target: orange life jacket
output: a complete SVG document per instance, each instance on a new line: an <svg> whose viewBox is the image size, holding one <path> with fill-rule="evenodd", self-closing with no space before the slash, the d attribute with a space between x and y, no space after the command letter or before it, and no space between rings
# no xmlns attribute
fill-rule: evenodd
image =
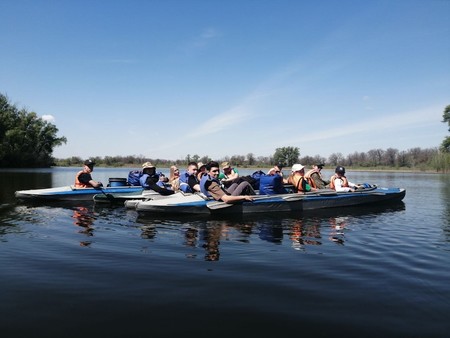
<svg viewBox="0 0 450 338"><path fill-rule="evenodd" d="M74 186L77 188L87 188L94 187L90 184L85 184L79 181L79 176L86 172L83 170L77 173L75 178L75 182Z"/></svg>
<svg viewBox="0 0 450 338"><path fill-rule="evenodd" d="M341 186L344 187L349 187L348 181L346 177L344 176L342 176L338 177L335 173L330 179L330 188L335 190L335 185L334 183L335 179L341 179L342 183Z"/></svg>
<svg viewBox="0 0 450 338"><path fill-rule="evenodd" d="M288 183L293 185L296 192L303 192L303 185L302 181L305 180L306 180L306 184L307 182L311 187L311 185L308 180L303 176L291 175L288 180Z"/></svg>

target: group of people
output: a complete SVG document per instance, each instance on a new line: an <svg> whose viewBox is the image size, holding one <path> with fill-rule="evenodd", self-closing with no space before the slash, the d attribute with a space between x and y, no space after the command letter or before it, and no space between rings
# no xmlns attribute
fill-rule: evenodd
<svg viewBox="0 0 450 338"><path fill-rule="evenodd" d="M182 174L176 166L171 166L169 179L162 172L156 173L156 167L150 162L145 162L142 166L142 175L139 179L140 185L146 189L151 189L163 195L170 195L180 190L186 193L200 192L218 201L229 203L240 201L252 201L256 192L248 180L241 179L238 170L232 167L229 162L219 163L215 161L211 161L206 164L194 162L189 162L186 170ZM314 164L305 174L305 166L298 164L292 165L290 174L286 179L282 173L283 165L277 164L267 172L267 176L276 178L284 185L289 185L297 193L303 193L328 188L337 191L354 191L359 187L347 179L345 175L345 167L337 166L334 174L329 180L325 180L322 175L323 163ZM85 160L83 169L76 174L74 187L81 188L91 187L98 188L104 187L101 182L93 180L91 174L94 169L95 162L91 160Z"/></svg>

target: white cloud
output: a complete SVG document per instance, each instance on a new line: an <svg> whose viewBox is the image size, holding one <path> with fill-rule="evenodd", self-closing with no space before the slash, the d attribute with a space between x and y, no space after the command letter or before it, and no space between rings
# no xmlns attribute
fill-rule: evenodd
<svg viewBox="0 0 450 338"><path fill-rule="evenodd" d="M393 130L397 132L414 127L436 124L439 120L442 104L438 105L432 106L418 110L394 114L387 116L383 116L379 115L373 118L353 122L349 121L341 126L324 130L311 132L303 135L289 141L292 143L299 142L308 138L308 141L323 141L329 139L333 139L338 137L347 136L363 133L370 135L376 132L377 130L385 132L389 130Z"/></svg>
<svg viewBox="0 0 450 338"><path fill-rule="evenodd" d="M50 115L43 115L41 118L42 120L53 123L55 120L54 116Z"/></svg>

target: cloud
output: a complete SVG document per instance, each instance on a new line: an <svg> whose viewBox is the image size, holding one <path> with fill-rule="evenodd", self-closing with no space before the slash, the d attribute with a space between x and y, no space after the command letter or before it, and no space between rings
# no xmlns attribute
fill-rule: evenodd
<svg viewBox="0 0 450 338"><path fill-rule="evenodd" d="M194 37L185 44L183 48L184 49L184 53L188 55L193 54L209 45L209 43L218 37L219 35L215 29L213 28L207 28L198 35Z"/></svg>
<svg viewBox="0 0 450 338"><path fill-rule="evenodd" d="M289 140L291 143L304 141L306 139L309 141L322 141L344 136L348 136L363 133L372 134L378 130L385 132L391 130L398 131L410 128L419 127L432 124L439 122L440 111L442 104L441 105L431 106L418 110L393 114L386 116L379 116L363 120L353 122L349 121L345 124L339 127L326 129L327 130L316 131L304 134L297 138Z"/></svg>
<svg viewBox="0 0 450 338"><path fill-rule="evenodd" d="M49 122L54 122L55 120L54 116L50 115L44 115L40 118L43 120Z"/></svg>
<svg viewBox="0 0 450 338"><path fill-rule="evenodd" d="M193 44L194 47L202 47L206 46L209 42L218 36L218 35L215 29L213 28L207 28L197 37L194 39Z"/></svg>

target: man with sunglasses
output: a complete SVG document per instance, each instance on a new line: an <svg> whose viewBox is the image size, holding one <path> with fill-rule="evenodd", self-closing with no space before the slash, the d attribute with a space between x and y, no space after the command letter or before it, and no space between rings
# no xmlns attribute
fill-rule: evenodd
<svg viewBox="0 0 450 338"><path fill-rule="evenodd" d="M255 195L254 191L250 184L246 181L239 183L233 183L229 188L225 190L222 186L218 178L219 172L219 164L214 161L210 161L206 166L207 174L203 176L200 182L200 188L202 193L207 196L213 198L218 201L222 201L226 203L234 203L240 201L252 201L254 198L250 195Z"/></svg>

